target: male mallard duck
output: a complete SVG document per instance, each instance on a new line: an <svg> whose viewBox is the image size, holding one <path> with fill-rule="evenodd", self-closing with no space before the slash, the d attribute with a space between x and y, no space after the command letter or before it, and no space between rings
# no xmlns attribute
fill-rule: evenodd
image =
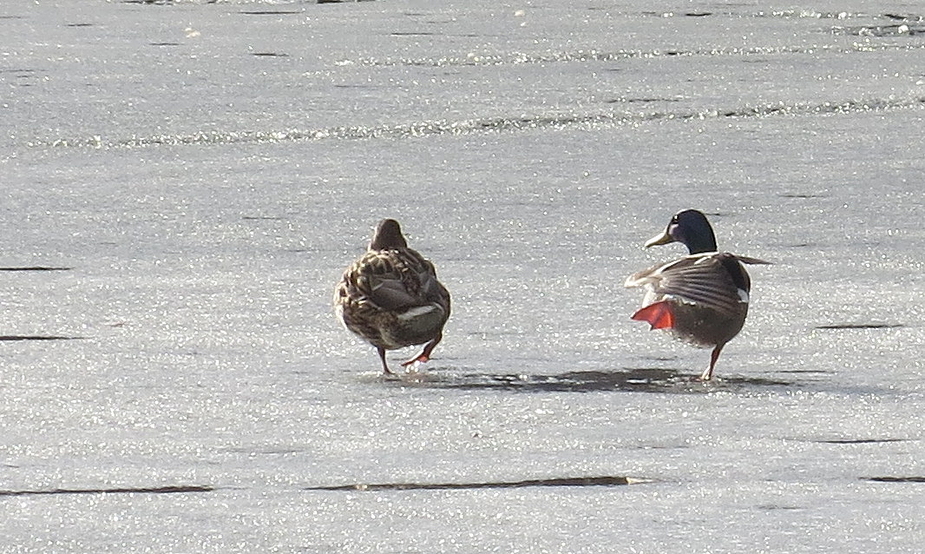
<svg viewBox="0 0 925 554"><path fill-rule="evenodd" d="M401 364L406 366L418 361L427 362L432 351L441 340L443 328L450 314L450 296L446 288L437 280L434 265L408 246L397 221L386 218L379 223L366 253L348 267L336 288L334 299L336 313L347 329L358 335L376 347L386 374L390 374L384 351L427 343L420 354Z"/></svg>
<svg viewBox="0 0 925 554"><path fill-rule="evenodd" d="M717 251L715 235L704 214L696 210L685 210L674 216L663 233L645 242L645 248L679 241L688 247L689 255L675 261L653 267L632 275L625 283L626 287L645 287L646 293L642 308L633 314L632 319L649 322L652 329L666 329L675 337L701 347L713 347L709 366L700 377L703 381L711 379L716 362L724 345L739 333L744 324L748 310L750 278L742 264L768 264L769 262Z"/></svg>

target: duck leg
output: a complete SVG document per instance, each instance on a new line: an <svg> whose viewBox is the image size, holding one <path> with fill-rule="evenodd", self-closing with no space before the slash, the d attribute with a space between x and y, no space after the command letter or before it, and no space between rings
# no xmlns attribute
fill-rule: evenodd
<svg viewBox="0 0 925 554"><path fill-rule="evenodd" d="M427 343L420 354L402 363L401 365L406 367L417 362L425 363L429 361L430 354L437 345L442 339L442 333L439 333L434 339Z"/></svg>
<svg viewBox="0 0 925 554"><path fill-rule="evenodd" d="M393 375L393 373L388 367L386 360L386 350L381 347L377 347L377 349L382 365L384 372L384 374L389 375Z"/></svg>
<svg viewBox="0 0 925 554"><path fill-rule="evenodd" d="M711 358L709 367L700 375L700 380L705 381L711 380L716 362L718 359L722 349L724 347L724 343L716 346L713 350L711 354Z"/></svg>

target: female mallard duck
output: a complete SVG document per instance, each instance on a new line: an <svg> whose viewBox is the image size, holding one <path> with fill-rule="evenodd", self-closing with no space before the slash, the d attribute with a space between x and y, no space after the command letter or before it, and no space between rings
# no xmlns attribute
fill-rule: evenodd
<svg viewBox="0 0 925 554"><path fill-rule="evenodd" d="M336 288L334 300L336 313L347 329L358 335L377 348L384 372L390 374L384 351L426 343L421 354L401 364L406 366L416 362L427 362L432 351L441 340L443 328L450 314L450 296L446 288L437 280L434 265L408 246L397 221L385 218L379 224L365 254L348 267Z"/></svg>
<svg viewBox="0 0 925 554"><path fill-rule="evenodd" d="M685 210L675 215L664 232L646 242L645 247L680 242L687 246L690 255L675 261L653 267L635 274L627 279L625 287L645 287L646 293L642 308L633 314L632 319L649 322L651 329L666 329L675 337L701 347L713 347L709 366L701 375L701 380L711 380L716 362L724 345L740 332L747 316L751 279L742 264L769 264L761 260L717 251L715 235L704 214L696 210Z"/></svg>

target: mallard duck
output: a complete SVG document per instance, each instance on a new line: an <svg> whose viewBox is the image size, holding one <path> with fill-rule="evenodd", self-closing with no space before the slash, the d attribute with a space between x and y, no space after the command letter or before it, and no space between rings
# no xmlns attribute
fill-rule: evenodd
<svg viewBox="0 0 925 554"><path fill-rule="evenodd" d="M391 374L384 354L389 350L426 343L421 353L401 364L407 366L416 362L427 362L433 350L441 340L444 326L450 314L450 296L446 288L438 281L433 264L407 245L398 222L392 219L384 219L379 223L365 254L347 268L335 291L335 311L345 327L377 348L384 373Z"/></svg>
<svg viewBox="0 0 925 554"><path fill-rule="evenodd" d="M699 378L705 381L712 378L715 365L724 345L739 333L743 326L748 312L750 285L750 278L742 264L769 264L765 261L718 251L712 227L702 212L695 210L685 210L674 215L665 231L645 243L645 248L676 242L684 243L690 254L675 261L655 266L635 274L627 279L625 287L645 287L646 293L642 308L632 315L632 320L647 321L653 329L663 329L680 339L700 347L713 347L709 365Z"/></svg>

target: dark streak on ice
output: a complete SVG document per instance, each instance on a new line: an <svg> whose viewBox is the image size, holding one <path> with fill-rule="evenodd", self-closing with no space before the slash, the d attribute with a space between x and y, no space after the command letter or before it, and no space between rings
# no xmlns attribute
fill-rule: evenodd
<svg viewBox="0 0 925 554"><path fill-rule="evenodd" d="M891 329L904 327L904 324L894 323L869 323L867 324L836 324L817 326L816 329L829 330L842 330L865 329Z"/></svg>
<svg viewBox="0 0 925 554"><path fill-rule="evenodd" d="M794 370L779 370L778 373L800 374L804 375L811 374L828 375L832 375L836 372L829 370L807 369L796 369Z"/></svg>
<svg viewBox="0 0 925 554"><path fill-rule="evenodd" d="M664 98L653 97L649 98L620 98L607 100L604 102L610 104L625 103L646 103L669 102L678 102L681 100L677 98Z"/></svg>
<svg viewBox="0 0 925 554"><path fill-rule="evenodd" d="M873 477L868 477L863 479L873 482L898 483L925 483L925 476L910 476L906 477L890 476L877 476Z"/></svg>
<svg viewBox="0 0 925 554"><path fill-rule="evenodd" d="M72 269L68 267L60 267L38 266L25 266L23 267L0 267L0 271L11 272L22 272L45 271L68 271Z"/></svg>
<svg viewBox="0 0 925 554"><path fill-rule="evenodd" d="M187 493L210 492L215 490L215 487L204 485L181 485L179 486L149 487L133 488L85 489L59 489L37 490L0 490L0 497L7 496L39 496L62 495L89 494L130 494L134 493L149 494L166 494Z"/></svg>
<svg viewBox="0 0 925 554"><path fill-rule="evenodd" d="M892 438L887 438L885 439L839 439L821 440L813 441L818 443L827 444L847 445L856 444L877 444L882 443L905 442L912 439Z"/></svg>
<svg viewBox="0 0 925 554"><path fill-rule="evenodd" d="M271 11L242 11L239 13L246 15L285 15L300 14L304 12L298 11L269 10Z"/></svg>
<svg viewBox="0 0 925 554"><path fill-rule="evenodd" d="M17 341L45 341L68 340L78 340L82 337L55 336L35 335L5 335L0 337L0 341L8 341L12 342Z"/></svg>
<svg viewBox="0 0 925 554"><path fill-rule="evenodd" d="M822 194L806 193L783 193L778 196L783 198L800 199L807 199L824 198L827 196Z"/></svg>
<svg viewBox="0 0 925 554"><path fill-rule="evenodd" d="M496 489L538 487L585 487L622 486L631 484L629 478L621 476L603 476L597 477L557 478L502 482L456 483L443 483L439 484L415 483L352 484L348 485L308 487L304 490L319 491L370 491L393 490L458 490L481 489Z"/></svg>
<svg viewBox="0 0 925 554"><path fill-rule="evenodd" d="M758 509L770 511L783 510L800 510L805 508L797 506L791 506L771 504L765 504L757 506Z"/></svg>

